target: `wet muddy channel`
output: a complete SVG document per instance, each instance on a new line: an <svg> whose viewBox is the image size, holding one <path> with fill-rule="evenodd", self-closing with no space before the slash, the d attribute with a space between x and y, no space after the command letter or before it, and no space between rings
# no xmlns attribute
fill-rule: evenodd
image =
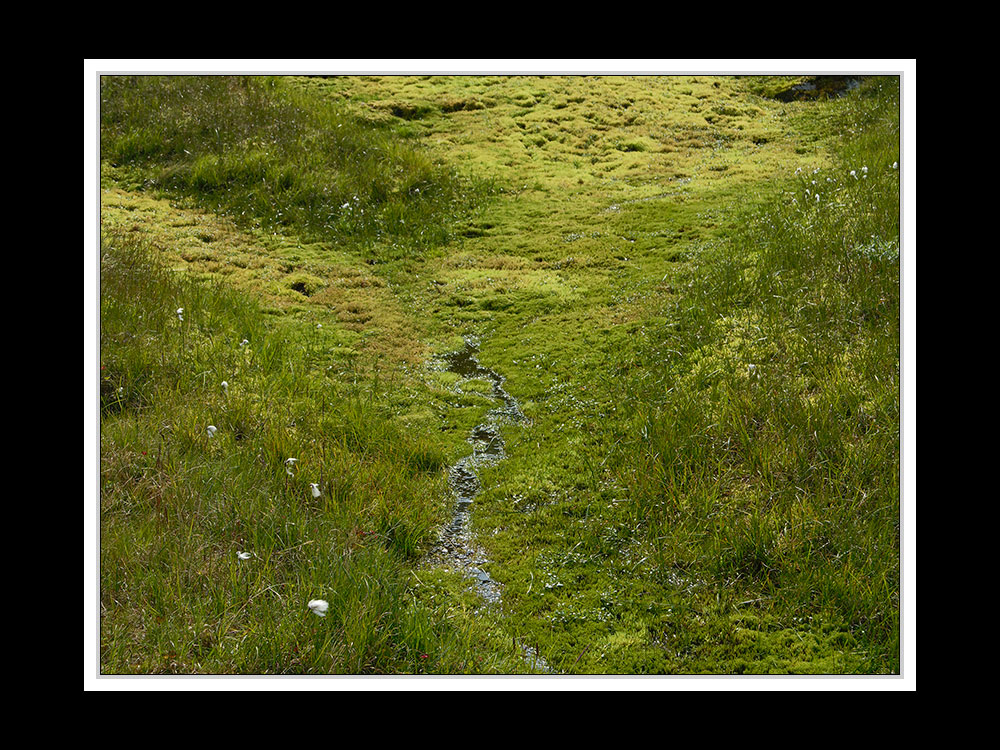
<svg viewBox="0 0 1000 750"><path fill-rule="evenodd" d="M442 356L437 360L444 368L460 377L457 387L461 389L462 383L473 380L485 380L493 385L489 396L499 404L487 412L483 421L474 427L467 439L473 452L454 463L449 470L449 487L454 496L455 503L451 521L443 528L437 547L428 555L427 564L460 571L473 580L481 597L488 603L495 604L501 600L501 587L484 569L487 559L484 551L476 543L471 530L471 513L475 498L481 491L480 473L483 468L494 465L505 458L504 442L500 430L504 424L524 423L525 417L518 403L503 387L505 378L495 371L482 365L477 358L479 346L475 339L467 338L462 349Z"/></svg>

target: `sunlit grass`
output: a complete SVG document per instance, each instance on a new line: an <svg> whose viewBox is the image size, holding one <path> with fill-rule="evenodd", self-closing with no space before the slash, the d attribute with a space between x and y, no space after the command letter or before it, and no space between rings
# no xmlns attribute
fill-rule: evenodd
<svg viewBox="0 0 1000 750"><path fill-rule="evenodd" d="M690 76L659 78L428 77L288 80L248 78L107 79L101 92L107 231L102 279L102 658L108 672L502 672L528 669L511 655L511 644L530 644L553 668L570 673L879 673L899 670L899 278L898 93L891 79L874 81L840 101L780 104L757 95L774 82ZM482 337L482 362L505 376L529 421L505 427L507 461L484 471L472 521L503 591L503 612L485 615L458 578L419 565L437 524L446 517L444 470L489 402L473 385L456 395L444 375L418 363L470 332ZM359 352L368 352L380 367L352 369ZM154 256L203 279L163 269ZM460 177L445 162L492 181ZM239 233L205 211L227 215Z"/></svg>
<svg viewBox="0 0 1000 750"><path fill-rule="evenodd" d="M102 669L107 672L234 672L245 673L462 671L475 663L467 634L450 626L441 613L416 602L410 594L409 564L432 536L442 510L444 454L437 446L405 434L360 392L346 392L315 367L294 326L272 331L254 304L224 288L178 279L152 259L149 248L133 236L111 233L102 241L101 378L101 551ZM317 619L309 613L312 600L328 601L327 617Z"/></svg>
<svg viewBox="0 0 1000 750"><path fill-rule="evenodd" d="M640 371L623 381L636 430L623 447L620 471L630 487L632 520L643 525L658 573L665 580L680 570L695 572L730 597L761 600L754 607L789 623L795 618L816 617L847 627L863 671L899 671L899 237L898 88L889 80L868 86L841 117L850 122L867 121L841 150L835 168L790 175L787 189L764 210L747 216L738 230L705 253L689 274L688 290L663 312L667 322L649 335Z"/></svg>
<svg viewBox="0 0 1000 750"><path fill-rule="evenodd" d="M479 202L490 190L485 182L474 182L433 162L413 146L381 130L361 123L330 102L302 94L279 79L246 76L104 76L101 82L101 156L126 184L159 189L190 199L245 226L294 233L304 240L336 241L378 259L425 252L448 239L455 211Z"/></svg>

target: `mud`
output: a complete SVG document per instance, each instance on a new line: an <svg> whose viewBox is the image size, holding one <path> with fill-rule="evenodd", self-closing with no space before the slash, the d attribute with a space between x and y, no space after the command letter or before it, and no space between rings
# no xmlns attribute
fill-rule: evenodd
<svg viewBox="0 0 1000 750"><path fill-rule="evenodd" d="M452 519L442 531L438 544L428 557L428 564L462 572L475 582L478 592L487 603L498 603L501 598L501 586L483 569L488 561L483 549L476 543L471 530L471 512L474 500L482 489L479 474L483 468L494 465L505 458L504 442L500 430L502 425L525 422L525 418L518 403L503 387L505 378L495 371L482 365L477 358L479 347L477 340L469 338L462 349L442 356L439 361L447 370L462 377L457 386L460 390L463 383L475 379L488 381L493 385L489 396L500 404L486 413L484 421L474 427L467 440L472 447L472 453L456 462L449 470L449 486L455 502Z"/></svg>

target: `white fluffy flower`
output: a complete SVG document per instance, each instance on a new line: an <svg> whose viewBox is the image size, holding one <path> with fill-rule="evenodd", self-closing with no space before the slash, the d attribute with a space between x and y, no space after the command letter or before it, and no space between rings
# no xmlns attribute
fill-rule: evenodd
<svg viewBox="0 0 1000 750"><path fill-rule="evenodd" d="M252 555L250 553L241 551L237 553L237 555L238 559L243 560L247 560L251 559Z"/></svg>
<svg viewBox="0 0 1000 750"><path fill-rule="evenodd" d="M179 320L179 321L183 321L183 315L184 309L185 308L181 307L176 310L176 314Z"/></svg>
<svg viewBox="0 0 1000 750"><path fill-rule="evenodd" d="M290 476L294 476L295 465L299 459L293 458L287 458L284 463L286 468L286 473Z"/></svg>
<svg viewBox="0 0 1000 750"><path fill-rule="evenodd" d="M221 383L221 387L224 393L228 393L228 382L226 381L222 381Z"/></svg>
<svg viewBox="0 0 1000 750"><path fill-rule="evenodd" d="M213 438L217 432L217 428L213 425L209 425L207 428L208 437Z"/></svg>
<svg viewBox="0 0 1000 750"><path fill-rule="evenodd" d="M313 497L317 498L321 496L321 491L320 491L318 483L310 483L311 492Z"/></svg>
<svg viewBox="0 0 1000 750"><path fill-rule="evenodd" d="M325 617L329 607L329 603L321 599L316 600L310 600L308 603L308 608L315 614L321 617Z"/></svg>

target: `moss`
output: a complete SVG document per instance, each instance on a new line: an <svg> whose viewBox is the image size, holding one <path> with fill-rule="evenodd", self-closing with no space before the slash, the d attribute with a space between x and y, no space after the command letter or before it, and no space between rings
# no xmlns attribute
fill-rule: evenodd
<svg viewBox="0 0 1000 750"><path fill-rule="evenodd" d="M460 580L418 569L414 594L447 608L456 620L484 628L484 642L531 644L551 667L571 673L770 673L849 672L882 668L833 599L857 602L853 564L840 567L836 553L861 544L832 513L797 501L784 484L822 462L870 462L873 456L859 439L841 453L821 456L782 419L815 420L823 407L882 415L892 395L849 379L835 388L819 366L802 366L817 350L789 325L767 328L769 318L746 289L767 288L773 271L747 257L714 267L751 208L769 201L797 170L830 169L837 135L836 101L780 102L772 94L789 81L718 76L563 77L371 76L287 81L312 97L334 99L349 116L409 142L428 163L453 165L491 182L491 195L433 243L420 238L433 224L407 212L417 223L403 240L385 236L364 250L330 241L306 243L292 231L238 231L216 218L111 188L104 199L106 221L153 232L176 267L221 277L272 304L277 318L308 322L331 383L356 383L362 368L383 378L370 397L402 428L431 438L449 458L468 453L467 432L491 407L489 382L465 381L434 368L432 353L456 350L467 334L480 337L482 362L503 375L529 421L502 427L508 460L484 470L473 522L503 593L503 616L478 612ZM688 312L711 306L695 294L699 278L714 268L718 295L733 294L733 306L706 320ZM829 366L851 372L884 355L872 342L842 352ZM780 362L787 393L760 402L760 377ZM838 578L823 606L812 604L813 570ZM870 297L857 320L879 320L887 306ZM438 461L419 452L407 459L414 467ZM219 162L198 167L208 185ZM407 529L398 528L398 544L413 549ZM122 180L120 167L106 167L106 180ZM835 286L827 283L816 292L830 302ZM842 529L843 539L825 533L828 525Z"/></svg>
<svg viewBox="0 0 1000 750"><path fill-rule="evenodd" d="M326 286L326 282L321 278L305 273L294 273L289 275L283 280L286 287L307 297L311 297Z"/></svg>

